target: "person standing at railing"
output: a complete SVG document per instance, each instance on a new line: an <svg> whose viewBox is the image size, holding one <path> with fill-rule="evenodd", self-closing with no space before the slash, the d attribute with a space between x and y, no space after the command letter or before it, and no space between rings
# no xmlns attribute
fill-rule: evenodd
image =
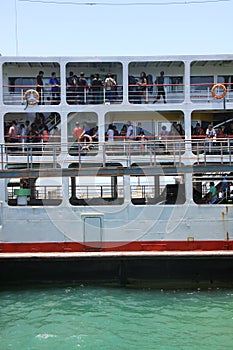
<svg viewBox="0 0 233 350"><path fill-rule="evenodd" d="M47 125L45 124L43 128L42 135L42 139L43 143L49 142L48 141L50 137L50 135L49 130Z"/></svg>
<svg viewBox="0 0 233 350"><path fill-rule="evenodd" d="M78 77L72 71L69 73L69 77L67 79L67 102L70 104L75 104L76 102L76 90Z"/></svg>
<svg viewBox="0 0 233 350"><path fill-rule="evenodd" d="M14 143L20 142L19 141L19 134L20 134L19 130L17 126L17 123L14 119L11 123L11 125L8 132L8 138L9 142Z"/></svg>
<svg viewBox="0 0 233 350"><path fill-rule="evenodd" d="M51 77L49 81L49 85L51 86L51 95L52 99L51 104L55 104L59 103L60 97L59 95L60 87L58 79L56 77L56 73L54 72L52 72Z"/></svg>
<svg viewBox="0 0 233 350"><path fill-rule="evenodd" d="M20 126L20 140L23 145L26 141L27 136L26 135L26 131L24 123L21 123ZM24 147L22 145L22 151L24 151Z"/></svg>
<svg viewBox="0 0 233 350"><path fill-rule="evenodd" d="M108 73L104 83L105 91L105 101L107 101L107 100L111 103L115 102L114 101L114 96L116 84L116 82L113 77L110 73Z"/></svg>
<svg viewBox="0 0 233 350"><path fill-rule="evenodd" d="M76 142L80 142L81 140L82 135L83 137L84 132L83 128L80 126L79 122L76 122L75 126L76 124L75 128L74 128L72 133L75 138Z"/></svg>
<svg viewBox="0 0 233 350"><path fill-rule="evenodd" d="M30 139L30 135L31 129L30 122L31 121L27 120L25 122L25 132L27 137L25 142L28 143Z"/></svg>
<svg viewBox="0 0 233 350"><path fill-rule="evenodd" d="M39 73L36 78L36 90L39 94L39 100L38 105L44 104L43 90L44 86L43 79L44 73L43 71L39 71Z"/></svg>
<svg viewBox="0 0 233 350"><path fill-rule="evenodd" d="M138 122L138 124L136 128L136 136L141 135L142 131L144 135L144 130L143 130L141 122Z"/></svg>
<svg viewBox="0 0 233 350"><path fill-rule="evenodd" d="M152 102L155 103L162 97L164 101L164 103L168 103L166 101L166 96L164 86L164 71L162 71L161 70L160 75L155 81L156 86L157 84L157 94L154 101Z"/></svg>
<svg viewBox="0 0 233 350"><path fill-rule="evenodd" d="M143 97L144 103L147 103L147 91L146 93L147 87L147 77L145 72L141 72L140 75L140 81L137 83L138 87L139 85L140 91Z"/></svg>
<svg viewBox="0 0 233 350"><path fill-rule="evenodd" d="M130 120L129 122L128 120L127 125L127 130L126 137L131 138L134 136L134 132L133 127Z"/></svg>
<svg viewBox="0 0 233 350"><path fill-rule="evenodd" d="M101 102L101 95L104 83L103 82L99 75L99 73L96 73L94 77L91 82L91 89L93 97L93 103L96 104L100 104Z"/></svg>
<svg viewBox="0 0 233 350"><path fill-rule="evenodd" d="M201 127L200 123L197 122L195 128L193 130L193 135L196 136L201 136L205 135L204 131Z"/></svg>
<svg viewBox="0 0 233 350"><path fill-rule="evenodd" d="M210 124L209 124L207 129L206 132L206 136L208 141L207 142L208 151L211 152L212 150L213 145L213 141L216 140L216 132L212 125Z"/></svg>
<svg viewBox="0 0 233 350"><path fill-rule="evenodd" d="M107 132L107 136L106 134L108 142L113 142L114 140L114 128L113 124L109 124Z"/></svg>
<svg viewBox="0 0 233 350"><path fill-rule="evenodd" d="M77 81L77 88L79 104L85 104L87 102L87 98L86 97L87 91L89 87L87 81L83 72L82 73L81 71L80 76Z"/></svg>

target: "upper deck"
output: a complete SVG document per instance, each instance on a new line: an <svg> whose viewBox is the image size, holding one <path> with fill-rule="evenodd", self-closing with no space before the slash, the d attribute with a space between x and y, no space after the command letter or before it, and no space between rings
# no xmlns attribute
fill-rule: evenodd
<svg viewBox="0 0 233 350"><path fill-rule="evenodd" d="M232 150L231 141L232 136L230 122L233 118L233 55L218 55L216 56L178 56L144 57L44 57L0 57L1 72L0 81L0 107L2 118L0 141L2 145L2 168L9 164L21 161L27 164L45 162L55 163L62 167L66 168L75 163L104 164L112 161L125 166L142 163L154 165L163 162L186 164L213 162L230 163ZM19 133L14 141L21 143L16 148L9 136L9 127L13 120L16 120L18 128L28 120L30 124L39 122L40 126L37 134L30 138ZM90 138L82 140L78 150L73 132L76 122L85 127ZM40 103L26 104L25 93L32 89L40 92ZM212 89L215 84L222 84L227 92L224 98L215 98L212 93ZM86 86L71 86L69 76L79 78L82 71L86 80ZM208 124L224 126L216 129L216 137L210 140L205 136ZM116 83L110 92L105 81L107 74L111 74ZM114 144L109 144L110 139L108 133L109 125L113 125L118 132L113 137ZM133 130L131 138L121 132L129 120ZM36 76L43 70L43 86L40 91L36 86ZM49 132L49 142L44 145L43 125L47 125ZM58 83L57 89L53 90L50 79L55 72ZM204 135L197 135L194 131L197 122L204 131ZM141 72L145 72L147 81L145 87L141 85ZM98 74L103 83L93 84L93 78ZM164 72L163 85L157 78ZM138 137L140 126L143 130L144 136ZM39 143L39 147L32 146L32 143ZM216 89L217 96L223 92ZM97 138L92 138L97 133Z"/></svg>

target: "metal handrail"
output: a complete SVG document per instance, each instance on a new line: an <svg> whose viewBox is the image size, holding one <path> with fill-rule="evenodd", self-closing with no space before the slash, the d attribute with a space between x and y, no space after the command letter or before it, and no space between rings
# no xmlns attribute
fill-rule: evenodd
<svg viewBox="0 0 233 350"><path fill-rule="evenodd" d="M190 150L193 154L193 158L197 163L202 162L206 163L214 158L221 163L228 162L231 164L231 157L233 145L233 138L230 137L211 139L204 137L193 138L188 140L182 136L177 136L162 138L158 136L150 136L147 140L137 141L133 138L120 137L111 142L90 142L92 143L79 142L59 143L50 141L46 142L30 143L24 143L20 142L0 144L0 148L1 170L7 169L8 165L19 162L25 164L28 169L33 168L34 164L46 164L53 168L58 168L60 163L65 164L78 163L80 167L84 162L98 163L102 162L104 165L109 161L120 162L125 161L128 167L135 162L146 162L155 165L163 159L181 164L184 157L189 157Z"/></svg>

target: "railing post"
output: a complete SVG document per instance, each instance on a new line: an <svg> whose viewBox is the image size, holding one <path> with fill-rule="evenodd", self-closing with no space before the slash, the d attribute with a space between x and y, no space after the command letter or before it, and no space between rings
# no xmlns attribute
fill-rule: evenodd
<svg viewBox="0 0 233 350"><path fill-rule="evenodd" d="M210 89L208 85L207 90L207 102L210 102Z"/></svg>
<svg viewBox="0 0 233 350"><path fill-rule="evenodd" d="M21 91L21 103L23 106L24 102L24 92L23 88L19 91Z"/></svg>
<svg viewBox="0 0 233 350"><path fill-rule="evenodd" d="M56 166L56 145L51 146L53 147L53 167L55 170Z"/></svg>
<svg viewBox="0 0 233 350"><path fill-rule="evenodd" d="M4 167L3 164L4 160L3 153L4 146L5 145L1 144L1 167L2 171Z"/></svg>

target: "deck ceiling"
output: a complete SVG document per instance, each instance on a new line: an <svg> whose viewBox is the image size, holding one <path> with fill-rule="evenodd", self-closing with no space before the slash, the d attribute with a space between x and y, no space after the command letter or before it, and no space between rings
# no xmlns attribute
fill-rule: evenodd
<svg viewBox="0 0 233 350"><path fill-rule="evenodd" d="M58 68L59 66L59 64L55 62L7 62L2 66L6 67L10 67L25 68L25 67L41 69L44 68Z"/></svg>
<svg viewBox="0 0 233 350"><path fill-rule="evenodd" d="M215 67L217 66L222 67L233 67L233 60L221 60L215 61L211 60L207 61L209 60L205 61L194 61L191 63L191 67Z"/></svg>

